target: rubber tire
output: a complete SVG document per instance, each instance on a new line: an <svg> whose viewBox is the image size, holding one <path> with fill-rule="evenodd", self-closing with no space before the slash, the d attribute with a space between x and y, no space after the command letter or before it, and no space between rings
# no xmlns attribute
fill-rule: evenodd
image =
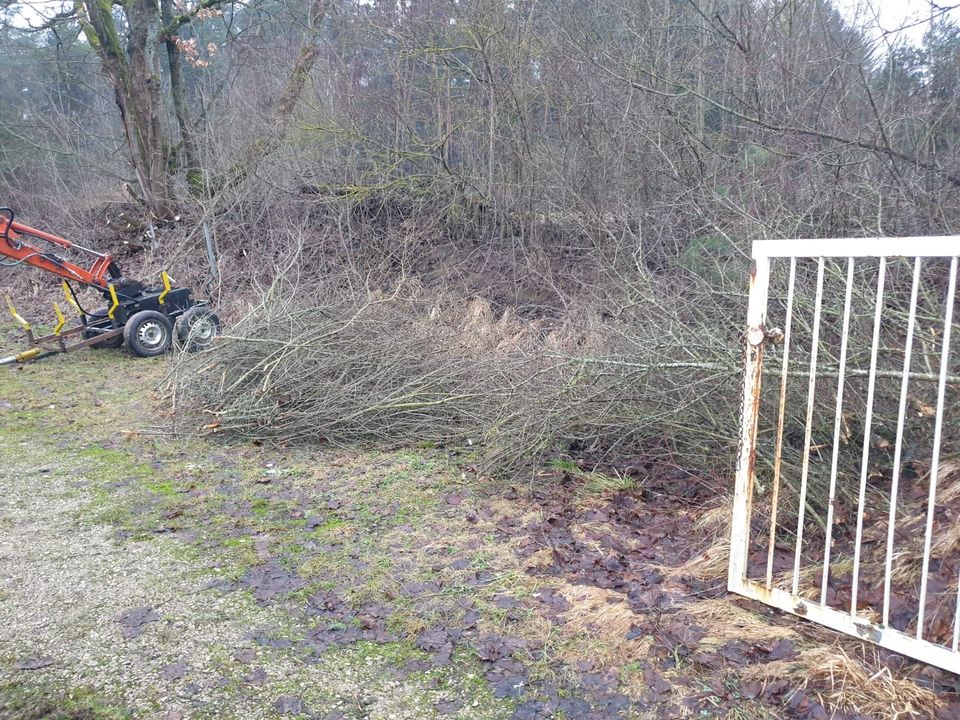
<svg viewBox="0 0 960 720"><path fill-rule="evenodd" d="M221 324L217 315L204 306L195 306L186 310L176 321L175 329L179 346L189 352L204 350L211 346L213 338L220 333ZM192 328L199 318L211 321L214 326L214 331L208 339L202 339L191 335Z"/></svg>
<svg viewBox="0 0 960 720"><path fill-rule="evenodd" d="M139 357L155 357L163 354L171 347L173 335L173 327L168 317L159 312L150 310L142 310L131 316L124 326L123 335L125 345L130 352ZM151 321L158 323L165 333L159 344L153 347L143 345L139 338L139 331L144 324Z"/></svg>

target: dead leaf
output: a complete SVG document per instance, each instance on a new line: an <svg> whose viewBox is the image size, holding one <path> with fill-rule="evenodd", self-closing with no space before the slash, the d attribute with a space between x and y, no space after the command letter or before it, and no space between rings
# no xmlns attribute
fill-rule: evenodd
<svg viewBox="0 0 960 720"><path fill-rule="evenodd" d="M19 670L23 670L28 671L41 669L50 666L54 664L54 660L50 657L42 656L43 657L27 658L18 661L14 663L14 667Z"/></svg>

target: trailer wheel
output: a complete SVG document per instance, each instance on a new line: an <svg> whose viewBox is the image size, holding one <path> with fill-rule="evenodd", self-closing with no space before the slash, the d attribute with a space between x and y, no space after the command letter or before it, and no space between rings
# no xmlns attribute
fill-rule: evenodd
<svg viewBox="0 0 960 720"><path fill-rule="evenodd" d="M131 316L124 326L123 335L126 346L134 355L141 357L152 357L164 354L171 347L173 330L170 320L162 313L150 310L142 310Z"/></svg>
<svg viewBox="0 0 960 720"><path fill-rule="evenodd" d="M177 319L175 327L178 343L184 349L191 352L207 349L211 346L214 337L218 335L221 329L221 324L218 316L207 308L202 306L195 306L188 309Z"/></svg>

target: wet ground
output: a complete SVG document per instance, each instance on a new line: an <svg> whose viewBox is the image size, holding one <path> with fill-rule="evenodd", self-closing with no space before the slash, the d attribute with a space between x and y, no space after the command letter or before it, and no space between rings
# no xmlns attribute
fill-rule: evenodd
<svg viewBox="0 0 960 720"><path fill-rule="evenodd" d="M272 448L195 435L197 428L179 426L166 400L154 392L167 370L166 360L135 360L119 352L101 351L54 358L17 370L0 369L2 512L0 516L0 718L479 718L829 718L955 716L951 676L898 662L854 641L838 644L833 634L724 593L722 542L725 502L712 485L673 468L640 466L630 478L608 478L561 462L532 477L493 481L474 472L469 448L420 448L404 451ZM871 677L880 705L861 703L851 689L813 671L833 657L849 659L842 682Z"/></svg>

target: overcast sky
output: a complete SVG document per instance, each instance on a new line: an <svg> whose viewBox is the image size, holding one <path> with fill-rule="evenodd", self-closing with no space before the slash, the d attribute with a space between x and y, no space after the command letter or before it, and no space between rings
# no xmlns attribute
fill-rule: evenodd
<svg viewBox="0 0 960 720"><path fill-rule="evenodd" d="M929 28L929 22L931 15L931 3L925 0L835 0L836 5L851 24L869 24L878 26L877 36L881 36L884 31L891 33L890 38L899 38L918 45L923 35ZM957 4L960 0L934 0L939 7L949 7ZM960 10L954 10L947 15L954 19L960 18Z"/></svg>
<svg viewBox="0 0 960 720"><path fill-rule="evenodd" d="M877 26L875 39L885 38L891 42L898 39L917 44L929 27L930 10L931 6L929 0L833 0L836 5L851 24L868 24ZM67 4L61 0L33 0L20 3L19 24L38 23L42 15L48 15ZM948 7L958 4L960 0L934 0L936 4L942 7ZM950 12L950 17L960 20L960 7Z"/></svg>

